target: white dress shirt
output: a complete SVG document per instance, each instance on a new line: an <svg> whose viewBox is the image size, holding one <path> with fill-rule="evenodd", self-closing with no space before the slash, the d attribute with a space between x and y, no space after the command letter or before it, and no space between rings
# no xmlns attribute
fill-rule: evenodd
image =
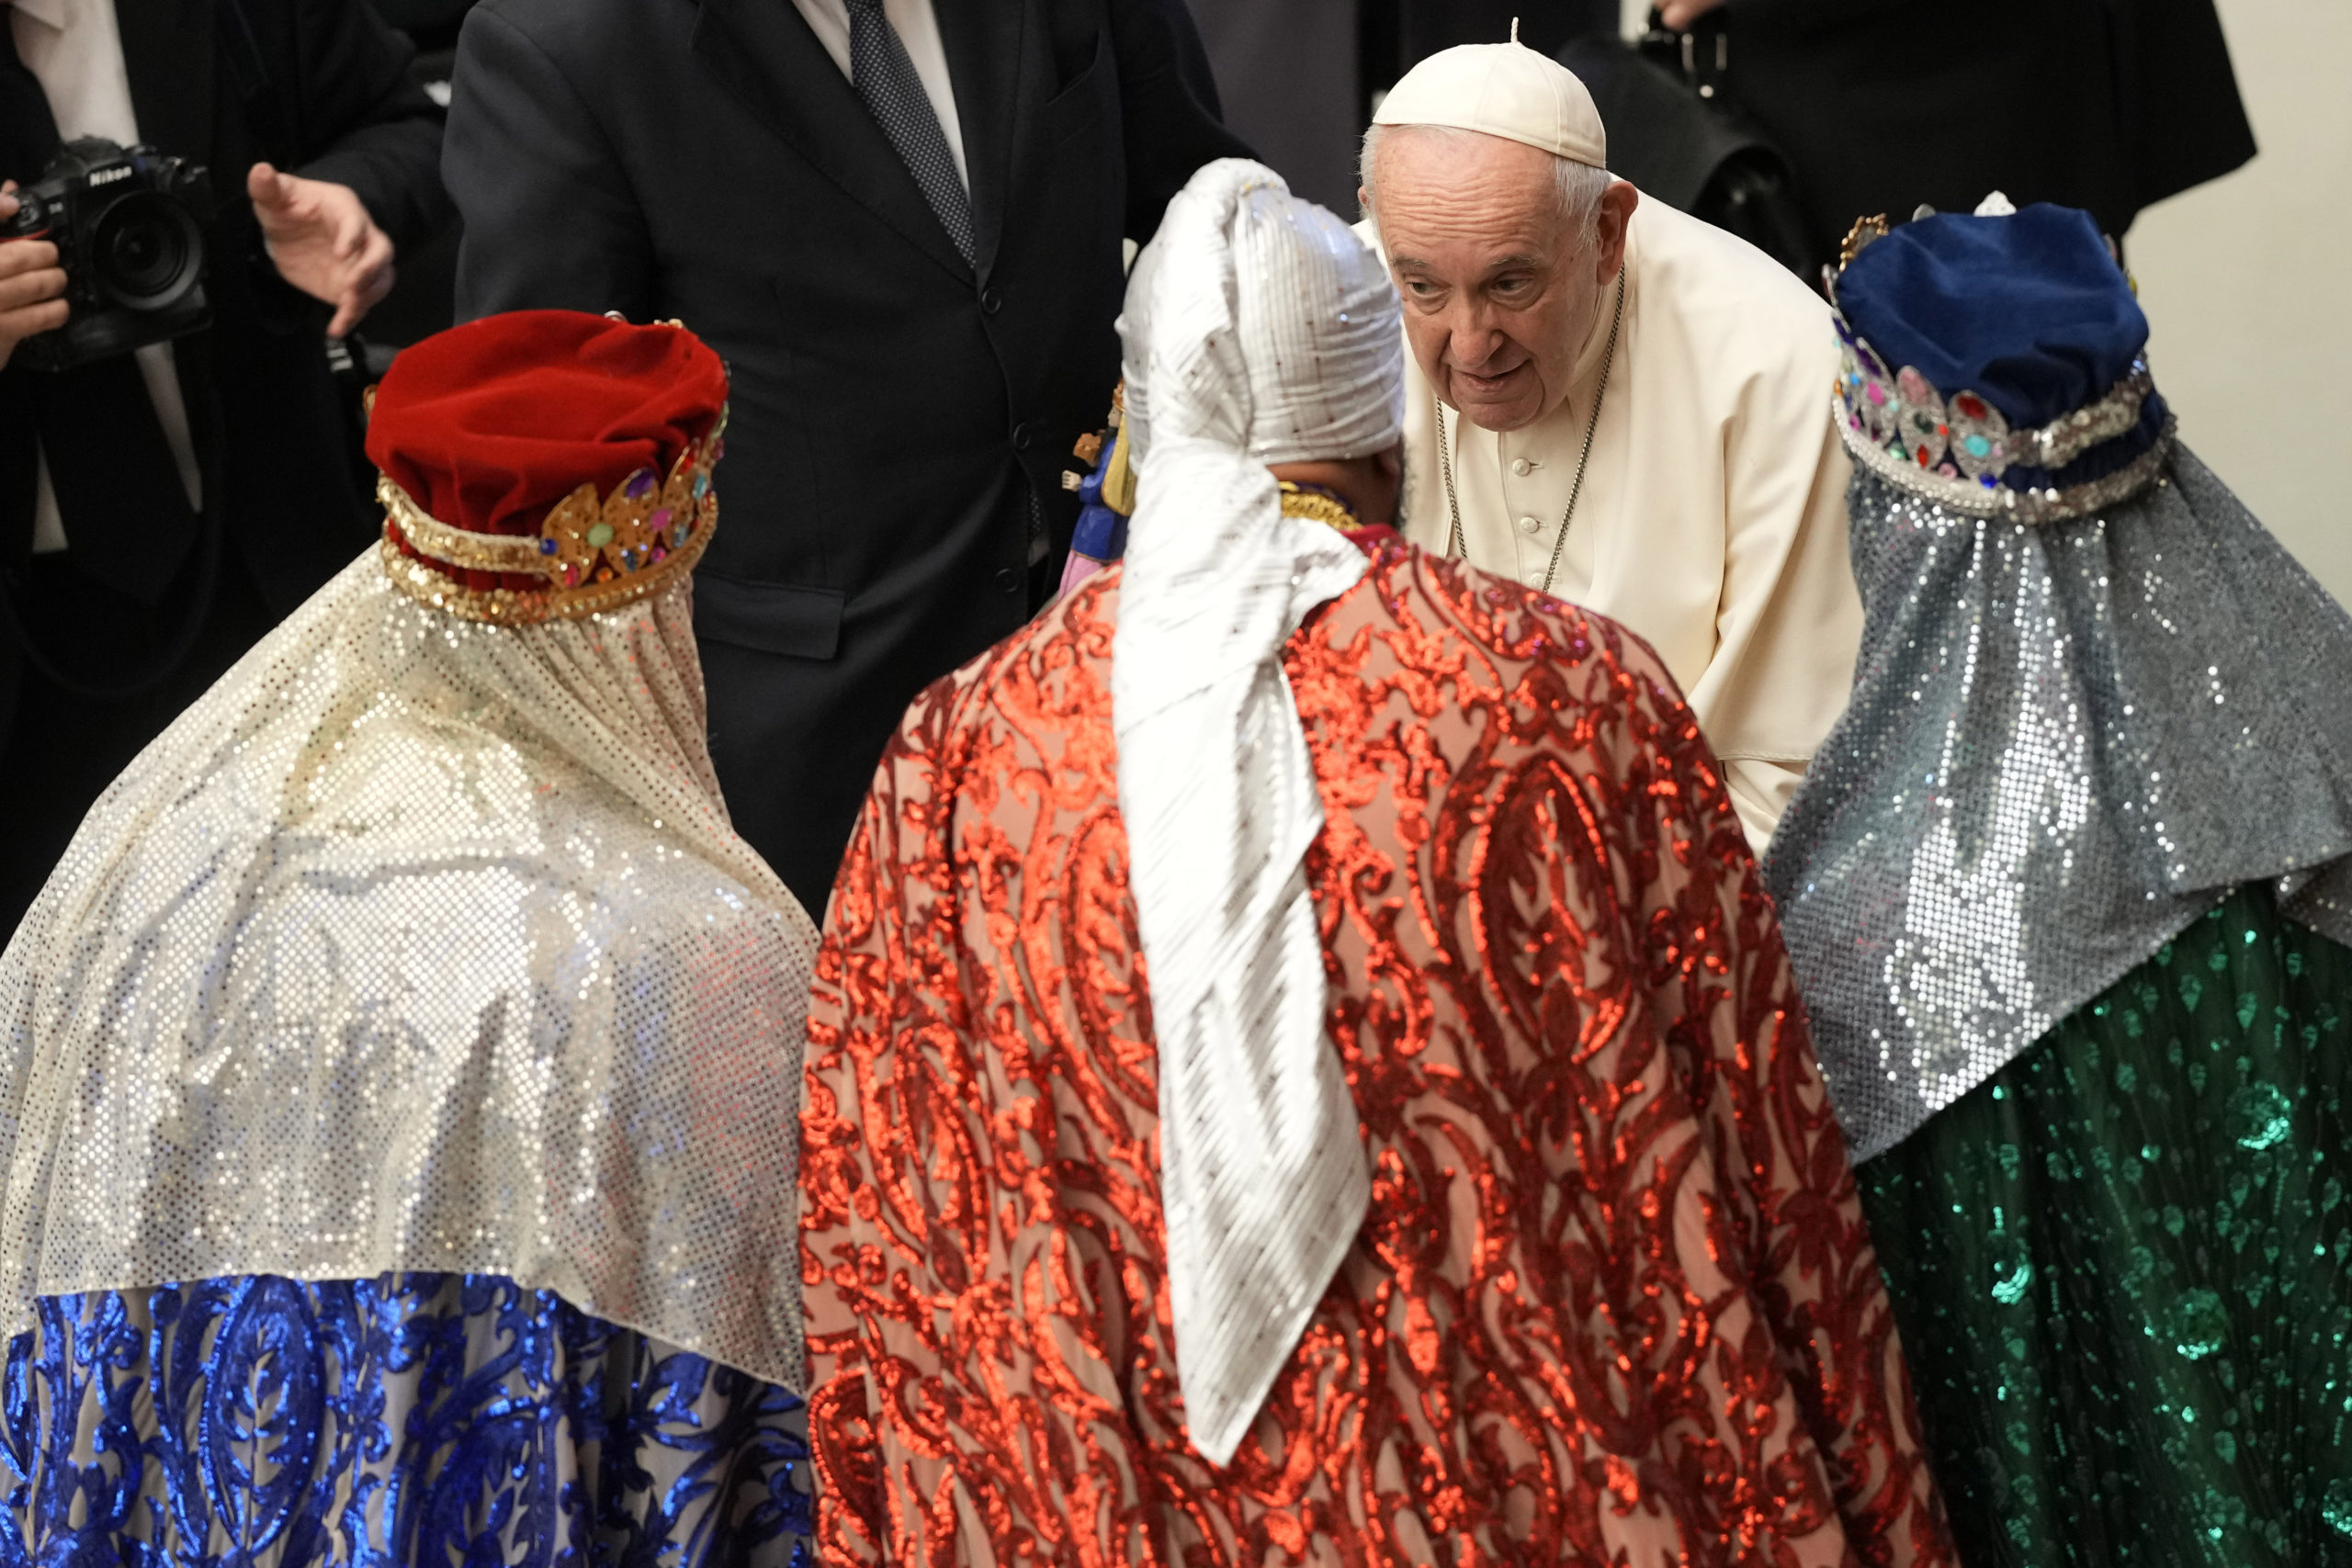
<svg viewBox="0 0 2352 1568"><path fill-rule="evenodd" d="M943 130L960 180L969 188L969 175L956 100L932 0L884 0L884 16L898 33ZM851 24L845 0L794 0L795 5L846 77L854 77L851 50Z"/></svg>
<svg viewBox="0 0 2352 1568"><path fill-rule="evenodd" d="M9 20L18 56L42 86L62 140L98 136L129 146L140 140L112 0L12 0ZM136 358L192 508L201 506L201 479L171 346L166 343L137 350ZM67 543L44 453L39 461L33 550L38 554L62 551Z"/></svg>

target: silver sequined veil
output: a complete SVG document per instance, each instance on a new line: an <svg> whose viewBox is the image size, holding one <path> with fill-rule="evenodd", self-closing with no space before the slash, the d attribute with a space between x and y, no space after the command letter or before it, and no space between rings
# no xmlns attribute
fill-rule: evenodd
<svg viewBox="0 0 2352 1568"><path fill-rule="evenodd" d="M2193 455L2178 448L2157 485L2097 516L2036 525L1963 515L1866 472L1849 493L1853 558L1868 617L1851 706L1824 746L1772 843L1765 868L1814 1026L1815 1045L1858 1160L1883 1152L2002 1066L2244 882L2275 881L2287 913L2342 942L2352 941L2352 621Z"/></svg>
<svg viewBox="0 0 2352 1568"><path fill-rule="evenodd" d="M803 1385L796 1193L801 1047L815 932L805 912L729 829L707 754L687 585L593 618L512 629L458 620L397 593L371 550L277 630L144 753L100 801L0 964L0 1131L6 1179L0 1250L6 1335L25 1329L35 1297L239 1274L348 1280L398 1270L492 1272L560 1293L584 1310L796 1390Z"/></svg>

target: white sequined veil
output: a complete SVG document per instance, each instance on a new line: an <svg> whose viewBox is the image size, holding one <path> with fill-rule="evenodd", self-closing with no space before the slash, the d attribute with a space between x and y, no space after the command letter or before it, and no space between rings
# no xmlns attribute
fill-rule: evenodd
<svg viewBox="0 0 2352 1568"><path fill-rule="evenodd" d="M799 1312L797 1173L803 1024L816 933L805 911L729 827L707 754L687 582L596 616L512 628L464 621L398 592L371 549L266 639L137 760L96 806L0 963L0 1134L6 1164L0 1244L6 1334L25 1329L37 1296L236 1275L348 1280L402 1270L487 1272L557 1292L582 1309L797 1390L806 1382Z"/></svg>

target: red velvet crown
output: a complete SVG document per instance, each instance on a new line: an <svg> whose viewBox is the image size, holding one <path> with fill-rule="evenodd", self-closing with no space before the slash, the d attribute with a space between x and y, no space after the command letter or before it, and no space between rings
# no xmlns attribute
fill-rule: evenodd
<svg viewBox="0 0 2352 1568"><path fill-rule="evenodd" d="M388 511L382 559L394 582L413 596L470 619L514 624L589 615L640 599L692 565L716 524L717 502L708 476L720 453L728 381L721 361L692 333L676 325L640 326L571 311L535 310L488 318L442 333L401 354L374 395L367 449L384 477L379 491Z"/></svg>

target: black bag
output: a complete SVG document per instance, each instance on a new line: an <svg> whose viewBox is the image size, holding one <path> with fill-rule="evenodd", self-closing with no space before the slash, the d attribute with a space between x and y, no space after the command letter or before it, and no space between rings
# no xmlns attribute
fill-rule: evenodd
<svg viewBox="0 0 2352 1568"><path fill-rule="evenodd" d="M1651 197L1749 242L1815 287L1822 258L1812 254L1792 170L1785 157L1724 95L1730 43L1720 11L1708 15L1690 33L1669 33L1653 9L1650 30L1636 46L1605 36L1569 42L1558 57L1590 90L1607 132L1610 169Z"/></svg>

